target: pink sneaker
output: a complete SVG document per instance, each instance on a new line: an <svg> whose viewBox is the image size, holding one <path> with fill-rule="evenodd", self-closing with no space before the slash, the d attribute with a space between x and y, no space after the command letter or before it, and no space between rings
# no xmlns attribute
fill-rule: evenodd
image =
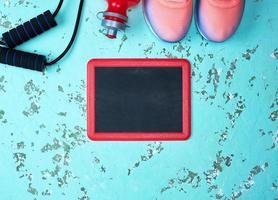
<svg viewBox="0 0 278 200"><path fill-rule="evenodd" d="M198 28L201 34L207 39L216 42L222 42L228 39L236 30L240 23L243 13L245 0L197 0L196 9L196 20Z"/></svg>
<svg viewBox="0 0 278 200"><path fill-rule="evenodd" d="M161 39L168 42L176 42L182 39L187 33L191 23L193 6L192 0L143 0L143 7L145 18L151 29L154 33L156 35Z"/></svg>

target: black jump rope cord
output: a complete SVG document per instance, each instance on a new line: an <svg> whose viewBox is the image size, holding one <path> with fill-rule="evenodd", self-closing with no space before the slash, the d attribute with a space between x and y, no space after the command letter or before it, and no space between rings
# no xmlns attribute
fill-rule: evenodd
<svg viewBox="0 0 278 200"><path fill-rule="evenodd" d="M53 18L58 14L64 0L60 0L59 4L53 14L53 15L48 11L45 12L37 17L32 19L28 22L13 29L8 32L3 34L7 37L3 37L4 41L0 42L0 44L10 47L8 48L4 47L0 47L0 63L8 64L33 70L39 71L43 71L46 66L54 64L63 58L67 52L68 52L72 45L76 36L80 22L81 16L84 0L80 0L79 8L78 10L77 17L73 33L69 43L64 51L55 59L53 61L47 62L45 56L32 53L29 53L12 49L8 44L14 43L19 44L23 43L24 41L28 40L27 36L29 34L34 37L42 32L47 30L53 27L57 24ZM14 39L16 42L10 41ZM30 40L33 37L29 37Z"/></svg>
<svg viewBox="0 0 278 200"><path fill-rule="evenodd" d="M80 22L84 0L80 0L80 2L79 6L76 20L73 33L69 43L68 44L65 50L55 59L51 61L46 63L46 65L50 65L54 64L60 60L64 57L71 47L76 37L78 29Z"/></svg>
<svg viewBox="0 0 278 200"><path fill-rule="evenodd" d="M53 14L53 17L56 17L60 10L62 6L63 2L63 0L60 0L58 5L56 9Z"/></svg>

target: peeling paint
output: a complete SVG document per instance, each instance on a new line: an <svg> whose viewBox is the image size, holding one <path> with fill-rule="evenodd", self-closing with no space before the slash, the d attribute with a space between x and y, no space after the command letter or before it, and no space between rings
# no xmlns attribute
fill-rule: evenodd
<svg viewBox="0 0 278 200"><path fill-rule="evenodd" d="M83 21L84 25L73 48L65 60L41 74L25 70L14 70L8 65L0 66L0 130L1 136L0 147L1 151L0 158L0 199L16 199L20 197L30 199L76 199L80 200L103 199L154 199L158 200L187 199L217 199L221 200L252 199L277 199L277 181L278 113L277 65L278 49L276 42L278 21L275 12L269 12L269 8L278 10L278 5L270 1L255 0L246 2L246 12L240 28L231 39L223 43L210 43L200 36L195 26L192 26L186 37L182 41L175 43L167 43L153 37L138 14L138 8L129 10L129 28L115 40L110 40L103 36L104 31L96 17L96 13L105 8L104 1L89 1ZM86 62L92 58L110 58L108 57L188 58L191 64L192 86L192 136L188 141L174 142L120 143L90 141L86 135ZM4 32L22 23L22 16L15 14L18 10L31 16L35 16L46 9L54 10L57 2L50 6L46 1L24 0L3 0L0 4L0 30ZM37 40L17 48L37 53L48 51L47 59L62 50L66 32L58 27L56 31L41 35ZM73 2L72 5L64 5L57 19L71 30L76 14L64 14L64 8L69 7L74 12L76 8ZM58 45L52 49L46 48L47 41ZM15 188L19 188L16 192L12 192Z"/></svg>
<svg viewBox="0 0 278 200"><path fill-rule="evenodd" d="M138 161L134 163L132 167L128 169L128 176L131 175L132 172L142 164L142 162L144 162L148 161L154 157L156 155L161 153L164 149L161 142L154 142L156 143L148 144L147 147L147 154L145 154L141 155L139 160Z"/></svg>
<svg viewBox="0 0 278 200"><path fill-rule="evenodd" d="M242 57L246 59L246 60L250 60L253 54L255 54L259 46L258 44L257 46L251 49L247 49L246 52L242 54Z"/></svg>
<svg viewBox="0 0 278 200"><path fill-rule="evenodd" d="M277 60L278 58L278 48L276 48L271 55L272 58Z"/></svg>
<svg viewBox="0 0 278 200"><path fill-rule="evenodd" d="M182 168L184 169L179 170L177 174L177 177L175 178L170 179L167 186L162 188L160 192L161 193L163 193L173 188L177 189L178 191L186 193L186 191L185 187L188 186L194 189L198 188L200 186L201 178L198 174L198 173L192 171L188 169Z"/></svg>

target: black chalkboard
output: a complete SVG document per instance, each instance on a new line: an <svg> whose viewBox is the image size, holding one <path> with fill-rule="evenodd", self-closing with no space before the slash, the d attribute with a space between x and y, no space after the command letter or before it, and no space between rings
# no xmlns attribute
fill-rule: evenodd
<svg viewBox="0 0 278 200"><path fill-rule="evenodd" d="M132 58L122 59L112 58L110 59L93 59L88 62L87 69L87 134L90 139L96 141L138 141L185 140L190 137L191 125L191 102L190 63L184 59L144 59Z"/></svg>
<svg viewBox="0 0 278 200"><path fill-rule="evenodd" d="M95 131L98 132L159 132L182 132L182 67L95 67Z"/></svg>

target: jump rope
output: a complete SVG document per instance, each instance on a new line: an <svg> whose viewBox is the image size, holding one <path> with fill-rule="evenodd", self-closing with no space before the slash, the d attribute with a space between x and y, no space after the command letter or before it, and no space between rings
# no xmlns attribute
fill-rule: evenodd
<svg viewBox="0 0 278 200"><path fill-rule="evenodd" d="M56 63L62 59L67 53L71 47L75 39L78 29L80 22L82 10L83 8L84 0L80 0L78 11L74 28L71 38L67 46L64 50L58 57L51 61L47 61L46 56L38 54L21 51L14 49L17 46L49 30L57 25L55 18L58 14L63 4L63 0L60 0L58 5L56 9L53 14L48 10L43 13L20 25L2 34L2 38L0 40L0 63L28 69L33 70L39 71L43 71L47 66L52 65Z"/></svg>

